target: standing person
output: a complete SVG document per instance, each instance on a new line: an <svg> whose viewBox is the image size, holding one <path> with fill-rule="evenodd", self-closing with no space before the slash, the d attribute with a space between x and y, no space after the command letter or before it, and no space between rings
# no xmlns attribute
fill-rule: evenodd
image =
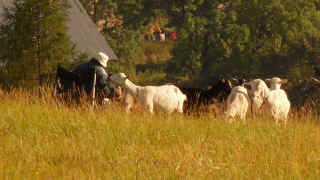
<svg viewBox="0 0 320 180"><path fill-rule="evenodd" d="M82 86L85 90L87 94L91 94L90 93L92 89L93 77L93 72L96 72L96 82L97 92L102 91L103 95L107 97L111 94L111 90L108 86L108 77L109 77L104 68L106 68L109 60L109 57L105 54L103 52L99 52L96 57L92 57L91 60L85 63L79 65L72 71L77 74L78 74L82 82Z"/></svg>
<svg viewBox="0 0 320 180"><path fill-rule="evenodd" d="M161 34L160 32L160 41L165 41L166 38L165 33L166 32L162 32Z"/></svg>

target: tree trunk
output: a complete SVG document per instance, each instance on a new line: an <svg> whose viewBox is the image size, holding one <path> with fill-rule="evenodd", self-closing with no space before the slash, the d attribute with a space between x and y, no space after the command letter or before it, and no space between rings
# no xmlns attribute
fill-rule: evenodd
<svg viewBox="0 0 320 180"><path fill-rule="evenodd" d="M38 66L38 72L39 84L40 88L42 85L41 70L41 60L40 56L41 48L40 37L38 37L37 40L37 52Z"/></svg>

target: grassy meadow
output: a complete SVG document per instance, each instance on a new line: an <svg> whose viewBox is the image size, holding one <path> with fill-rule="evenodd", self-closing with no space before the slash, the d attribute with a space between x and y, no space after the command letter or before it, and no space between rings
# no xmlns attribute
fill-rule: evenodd
<svg viewBox="0 0 320 180"><path fill-rule="evenodd" d="M49 96L38 97L37 95L22 90L1 95L0 114L0 179L7 179L318 179L320 175L320 129L319 118L308 113L297 112L289 119L287 127L277 127L273 121L267 118L249 118L246 124L240 122L228 123L221 118L214 119L212 115L192 116L185 116L178 114L167 115L162 113L158 113L151 117L141 109L126 115L122 107L116 104L93 109L86 105L68 107L57 103Z"/></svg>

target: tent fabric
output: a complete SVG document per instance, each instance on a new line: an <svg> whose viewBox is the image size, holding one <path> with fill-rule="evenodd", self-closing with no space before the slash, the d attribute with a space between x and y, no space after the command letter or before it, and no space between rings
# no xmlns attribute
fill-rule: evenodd
<svg viewBox="0 0 320 180"><path fill-rule="evenodd" d="M149 30L149 34L157 33L161 33L162 32L157 20L156 20L152 26L151 26Z"/></svg>
<svg viewBox="0 0 320 180"><path fill-rule="evenodd" d="M103 52L108 55L111 60L117 60L117 57L113 51L104 38L102 34L99 33L97 25L93 22L82 5L78 0L69 0L71 7L69 10L69 20L67 20L66 25L68 28L68 32L67 32L70 37L72 42L76 44L76 50L87 53L89 57L97 56L98 52ZM4 8L11 7L9 6L13 4L14 0L0 0L0 24L3 20Z"/></svg>

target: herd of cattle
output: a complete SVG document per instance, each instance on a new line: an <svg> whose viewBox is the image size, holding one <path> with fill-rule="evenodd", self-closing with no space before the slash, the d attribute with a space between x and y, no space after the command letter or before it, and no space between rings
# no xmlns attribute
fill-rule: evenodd
<svg viewBox="0 0 320 180"><path fill-rule="evenodd" d="M130 81L125 73L119 73L111 76L110 79L114 87L118 87L118 94L120 94L126 106L126 111L129 112L135 101L147 107L149 112L152 114L155 108L159 107L169 113L176 111L182 113L187 113L213 110L216 111L223 110L223 114L231 121L237 117L244 120L249 109L251 109L254 113L260 111L262 106L277 122L280 120L285 124L287 119L290 108L290 102L285 91L281 89L281 85L287 83L287 79L281 79L277 77L265 80L259 79L255 79L250 81L246 81L242 79L237 79L227 80L221 79L209 89L191 88L179 87L172 84L167 84L159 86L139 86ZM226 107L224 110L223 107L223 102L225 102ZM319 80L314 79L315 82Z"/></svg>
<svg viewBox="0 0 320 180"><path fill-rule="evenodd" d="M245 120L248 110L255 114L262 110L267 112L278 123L279 119L286 125L291 104L286 93L281 87L281 85L287 83L288 79L281 79L277 77L269 79L255 79L248 81L241 79L233 79L229 80L221 79L210 88L206 89L180 87L173 84L166 84L158 86L138 86L128 79L127 75L123 73L117 73L109 77L110 85L114 91L112 99L125 104L128 113L135 103L139 102L142 106L146 106L149 112L153 115L154 109L161 109L169 113L176 111L180 113L187 113L185 114L208 112L214 112L215 115L219 113L223 115L232 122L236 117ZM64 75L60 83L65 84L64 89L68 90L73 89L74 83L69 83L69 80L74 80L73 74L62 68L58 68L58 74ZM320 85L319 79L312 78L313 83ZM81 81L75 81L78 85L80 87ZM75 96L79 97L79 93Z"/></svg>

